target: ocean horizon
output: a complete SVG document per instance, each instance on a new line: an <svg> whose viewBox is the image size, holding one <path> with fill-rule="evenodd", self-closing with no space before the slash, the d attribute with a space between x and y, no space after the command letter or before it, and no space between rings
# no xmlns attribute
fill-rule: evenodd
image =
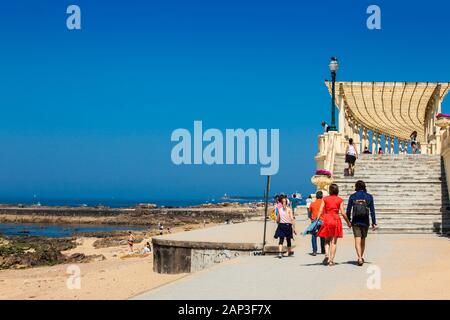
<svg viewBox="0 0 450 320"><path fill-rule="evenodd" d="M53 206L79 207L84 206L92 207L99 206L106 206L112 208L124 208L133 207L139 204L154 204L160 207L182 207L195 206L209 203L214 204L224 202L251 203L264 201L264 197L250 196L230 196L226 198L222 197L217 198L211 197L188 199L154 199L150 198L126 199L117 199L113 198L109 199L101 198L93 198L89 199L81 198L55 199L51 198L36 199L24 198L0 198L0 205L30 205ZM273 196L269 196L269 202L272 202ZM302 199L302 204L304 204L304 199Z"/></svg>

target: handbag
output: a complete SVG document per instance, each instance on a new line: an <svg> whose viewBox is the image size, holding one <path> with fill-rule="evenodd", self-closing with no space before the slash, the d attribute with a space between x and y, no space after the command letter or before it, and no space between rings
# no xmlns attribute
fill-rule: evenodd
<svg viewBox="0 0 450 320"><path fill-rule="evenodd" d="M315 223L311 231L311 235L312 235L316 236L319 231L321 226L323 223L323 221L319 219L317 219L312 223Z"/></svg>

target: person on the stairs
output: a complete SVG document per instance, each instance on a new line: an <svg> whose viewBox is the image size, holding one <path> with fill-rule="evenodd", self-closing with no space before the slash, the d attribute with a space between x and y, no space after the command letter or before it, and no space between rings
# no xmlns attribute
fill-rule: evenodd
<svg viewBox="0 0 450 320"><path fill-rule="evenodd" d="M323 198L323 202L320 208L318 218L320 219L323 213L323 223L319 229L318 236L325 238L325 247L326 255L323 261L323 265L333 266L337 245L337 239L343 237L343 230L340 215L344 218L349 228L352 226L344 211L343 199L338 196L339 192L338 184L331 184L329 188L329 196Z"/></svg>
<svg viewBox="0 0 450 320"><path fill-rule="evenodd" d="M411 142L410 144L412 149L412 154L416 154L417 150L417 133L418 135L417 131L413 131L410 136Z"/></svg>
<svg viewBox="0 0 450 320"><path fill-rule="evenodd" d="M352 138L350 138L348 144L346 148L346 155L345 162L348 163L348 174L352 176L354 175L354 168L356 160L358 156L358 154Z"/></svg>
<svg viewBox="0 0 450 320"><path fill-rule="evenodd" d="M367 154L371 154L371 153L368 147L366 146L365 145L364 152L362 153Z"/></svg>
<svg viewBox="0 0 450 320"><path fill-rule="evenodd" d="M361 180L358 180L355 185L355 192L349 198L346 213L348 218L351 222L355 241L355 247L358 259L357 264L361 267L364 263L365 242L370 224L369 219L369 210L370 212L370 218L372 222L372 227L374 231L377 226L373 196L367 192L365 182Z"/></svg>

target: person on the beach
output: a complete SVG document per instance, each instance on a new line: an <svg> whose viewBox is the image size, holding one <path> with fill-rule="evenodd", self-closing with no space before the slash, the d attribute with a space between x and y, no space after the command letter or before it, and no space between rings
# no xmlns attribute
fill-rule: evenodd
<svg viewBox="0 0 450 320"><path fill-rule="evenodd" d="M346 213L348 218L351 222L355 241L355 247L358 259L357 264L361 267L364 263L365 240L367 236L370 223L369 220L369 210L373 230L377 228L373 196L367 192L365 183L361 180L358 180L355 185L355 192L349 198Z"/></svg>
<svg viewBox="0 0 450 320"><path fill-rule="evenodd" d="M142 252L142 254L146 254L151 253L151 247L150 242L146 242L146 244L143 249Z"/></svg>
<svg viewBox="0 0 450 320"><path fill-rule="evenodd" d="M363 152L365 154L371 154L371 153L368 147L366 145Z"/></svg>
<svg viewBox="0 0 450 320"><path fill-rule="evenodd" d="M410 144L412 149L412 154L415 154L417 150L417 133L418 135L417 131L413 131L410 136L410 140L411 140Z"/></svg>
<svg viewBox="0 0 450 320"><path fill-rule="evenodd" d="M164 226L159 222L158 224L159 234L162 235L163 235L164 231Z"/></svg>
<svg viewBox="0 0 450 320"><path fill-rule="evenodd" d="M323 265L333 266L337 245L337 239L343 237L342 223L339 214L343 217L349 228L351 224L344 211L343 199L338 196L339 192L338 184L331 184L329 188L329 193L330 195L324 198L320 208L318 218L322 218L323 213L323 223L319 229L318 236L325 238L325 258L323 261Z"/></svg>
<svg viewBox="0 0 450 320"><path fill-rule="evenodd" d="M130 251L130 253L133 253L133 247L135 239L135 238L132 232L130 231L127 233L129 234L128 239L128 243Z"/></svg>
<svg viewBox="0 0 450 320"><path fill-rule="evenodd" d="M355 146L352 138L350 138L347 145L345 153L346 155L345 162L348 163L348 174L352 176L354 175L354 168L356 160L358 156L357 148Z"/></svg>
<svg viewBox="0 0 450 320"><path fill-rule="evenodd" d="M283 249L284 239L286 239L287 243L288 252L288 256L292 256L294 253L291 248L291 239L293 239L293 233L295 233L295 222L293 214L292 209L287 206L287 200L284 196L281 200L282 207L278 209L278 213L277 218L278 226L275 233L274 238L279 238L279 251L278 258L282 259L283 255Z"/></svg>
<svg viewBox="0 0 450 320"><path fill-rule="evenodd" d="M379 146L378 154L380 155L384 154L384 152L382 148L380 147Z"/></svg>
<svg viewBox="0 0 450 320"><path fill-rule="evenodd" d="M311 213L310 218L311 222L315 221L317 219L321 205L322 205L323 192L319 190L316 194L316 200L312 203L311 204L309 209ZM313 257L317 255L317 235L315 234L311 234L312 253ZM325 254L325 239L322 237L320 237L321 254ZM323 220L323 215L321 218L322 222Z"/></svg>

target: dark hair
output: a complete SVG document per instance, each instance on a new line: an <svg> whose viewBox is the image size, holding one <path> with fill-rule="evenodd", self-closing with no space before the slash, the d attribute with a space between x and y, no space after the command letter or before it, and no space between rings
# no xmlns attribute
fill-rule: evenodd
<svg viewBox="0 0 450 320"><path fill-rule="evenodd" d="M352 145L353 145L353 140L351 137L349 140L349 144Z"/></svg>
<svg viewBox="0 0 450 320"><path fill-rule="evenodd" d="M323 197L323 192L321 191L317 191L316 194L316 198L318 199L322 199Z"/></svg>
<svg viewBox="0 0 450 320"><path fill-rule="evenodd" d="M362 191L367 192L366 187L366 185L364 181L360 180L358 180L355 184L355 191Z"/></svg>
<svg viewBox="0 0 450 320"><path fill-rule="evenodd" d="M339 193L339 189L338 185L333 183L329 187L329 194L332 195L338 195Z"/></svg>

